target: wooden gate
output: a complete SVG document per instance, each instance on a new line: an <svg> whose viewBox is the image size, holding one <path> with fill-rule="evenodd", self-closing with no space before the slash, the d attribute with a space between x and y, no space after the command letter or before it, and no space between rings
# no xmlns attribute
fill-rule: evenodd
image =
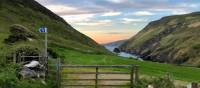
<svg viewBox="0 0 200 88"><path fill-rule="evenodd" d="M64 65L58 64L57 68L58 72L57 76L58 88L66 88L71 87L69 88L75 87L77 88L82 87L98 88L111 87L125 87L132 88L134 87L134 83L138 81L139 77L138 70L138 66L136 65ZM110 78L112 79L104 78L100 78L100 75L117 75L115 74L120 75L128 75L128 78ZM127 84L110 84L108 85L104 84L100 84L99 85L100 81L125 81L129 83ZM92 75L96 76L93 78L86 78L88 77L82 78L70 78L69 76L65 77L65 75L85 75L85 74L93 76ZM69 81L83 81L81 82L88 81L92 81L95 83L91 84L85 84L87 85L79 84L69 84ZM91 69L95 70L93 72L89 71L82 71L78 69ZM67 69L75 69L79 71L71 71L73 70L68 71ZM106 72L101 69L113 69L111 70L106 70ZM116 69L122 69L119 71L115 71L113 70L118 70ZM125 70L122 70L123 69Z"/></svg>

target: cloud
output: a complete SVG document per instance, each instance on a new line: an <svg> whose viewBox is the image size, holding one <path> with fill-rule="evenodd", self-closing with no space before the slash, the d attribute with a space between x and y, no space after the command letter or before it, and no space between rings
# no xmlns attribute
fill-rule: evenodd
<svg viewBox="0 0 200 88"><path fill-rule="evenodd" d="M89 13L89 12L85 10L81 10L78 8L70 6L64 5L58 4L60 5L55 4L57 5L46 5L46 7L55 13L62 16L65 15L74 15L85 14Z"/></svg>
<svg viewBox="0 0 200 88"><path fill-rule="evenodd" d="M55 13L62 16L65 15L73 15L88 14L94 14L106 12L107 10L104 9L100 7L92 7L88 8L90 7L85 8L77 6L74 6L62 4L48 4L50 5L45 5L45 7L46 7Z"/></svg>
<svg viewBox="0 0 200 88"><path fill-rule="evenodd" d="M94 21L84 22L76 23L76 25L85 26L96 26L101 25L102 26L109 25L113 22L110 20L98 20Z"/></svg>
<svg viewBox="0 0 200 88"><path fill-rule="evenodd" d="M78 15L68 15L60 16L69 22L70 23L71 23L75 24L79 22L84 22L89 21L96 15L94 14L82 14Z"/></svg>
<svg viewBox="0 0 200 88"><path fill-rule="evenodd" d="M154 15L156 14L148 11L139 11L134 13L133 14L133 15L138 16L149 16Z"/></svg>
<svg viewBox="0 0 200 88"><path fill-rule="evenodd" d="M189 11L178 9L180 10L172 10L171 13L175 15L178 15L190 13Z"/></svg>
<svg viewBox="0 0 200 88"><path fill-rule="evenodd" d="M175 8L177 9L169 8L167 9L154 9L151 11L159 12L160 13L165 12L166 14L166 12L172 15L178 15L190 13L191 11L187 9L183 9Z"/></svg>
<svg viewBox="0 0 200 88"><path fill-rule="evenodd" d="M106 13L105 13L101 16L117 16L123 14L120 12L108 12Z"/></svg>
<svg viewBox="0 0 200 88"><path fill-rule="evenodd" d="M178 4L178 6L188 8L186 7L193 8L198 8L200 3L182 3Z"/></svg>
<svg viewBox="0 0 200 88"><path fill-rule="evenodd" d="M63 12L68 12L77 11L79 9L76 8L64 5L47 5L46 7L52 11L59 14Z"/></svg>
<svg viewBox="0 0 200 88"><path fill-rule="evenodd" d="M106 0L113 3L121 3L127 1L125 0Z"/></svg>
<svg viewBox="0 0 200 88"><path fill-rule="evenodd" d="M123 18L122 21L122 23L127 24L134 22L136 23L140 22L144 22L146 20L140 19L135 19L127 18Z"/></svg>
<svg viewBox="0 0 200 88"><path fill-rule="evenodd" d="M48 2L52 0L34 0L36 1L43 5L46 5L50 3Z"/></svg>
<svg viewBox="0 0 200 88"><path fill-rule="evenodd" d="M43 4L48 8L50 7L51 10L59 15L70 15L89 14L101 14L105 15L112 16L120 15L120 12L127 11L131 11L133 12L137 10L138 11L139 9L139 12L133 14L140 16L138 15L144 16L148 16L153 14L149 12L152 11L155 9L159 9L166 10L170 9L170 13L174 13L176 12L172 11L173 9L178 10L184 10L188 12L193 12L195 7L197 11L200 5L198 3L186 1L184 3L178 1L173 3L168 0L91 0L83 0L85 1L77 0L59 0L59 2L56 0L35 0ZM108 11L113 11L111 12ZM104 12L109 12L107 13ZM140 12L141 11L143 12Z"/></svg>
<svg viewBox="0 0 200 88"><path fill-rule="evenodd" d="M111 35L109 34L114 35L118 35L125 34L129 34L129 32L123 32L120 31L116 32L107 32L104 34L108 34Z"/></svg>

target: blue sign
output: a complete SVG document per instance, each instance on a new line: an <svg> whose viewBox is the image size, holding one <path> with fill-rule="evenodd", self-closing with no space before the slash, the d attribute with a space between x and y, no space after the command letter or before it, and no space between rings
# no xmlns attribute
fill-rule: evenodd
<svg viewBox="0 0 200 88"><path fill-rule="evenodd" d="M47 28L43 26L39 28L39 32L42 33L46 33L47 32Z"/></svg>

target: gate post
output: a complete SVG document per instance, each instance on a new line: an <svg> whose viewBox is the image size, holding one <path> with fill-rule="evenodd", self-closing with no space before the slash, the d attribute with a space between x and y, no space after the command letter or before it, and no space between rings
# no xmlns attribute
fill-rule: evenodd
<svg viewBox="0 0 200 88"><path fill-rule="evenodd" d="M99 70L98 66L96 66L96 70L95 79L95 88L98 88L98 68Z"/></svg>
<svg viewBox="0 0 200 88"><path fill-rule="evenodd" d="M130 88L133 88L134 86L134 65L131 65L131 69L129 70L131 70L130 75Z"/></svg>
<svg viewBox="0 0 200 88"><path fill-rule="evenodd" d="M139 78L138 69L139 66L135 65L135 70L134 68L135 72L134 70L135 75L134 80L136 82L138 82Z"/></svg>

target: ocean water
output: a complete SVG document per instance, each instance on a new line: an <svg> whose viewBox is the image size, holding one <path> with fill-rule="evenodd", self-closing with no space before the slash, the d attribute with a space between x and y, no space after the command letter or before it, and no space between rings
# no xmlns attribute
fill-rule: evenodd
<svg viewBox="0 0 200 88"><path fill-rule="evenodd" d="M117 54L119 56L127 58L134 58L138 60L143 61L143 59L138 56L124 52L117 53L113 52L114 49L120 47L117 45L105 45L104 47L113 53Z"/></svg>

